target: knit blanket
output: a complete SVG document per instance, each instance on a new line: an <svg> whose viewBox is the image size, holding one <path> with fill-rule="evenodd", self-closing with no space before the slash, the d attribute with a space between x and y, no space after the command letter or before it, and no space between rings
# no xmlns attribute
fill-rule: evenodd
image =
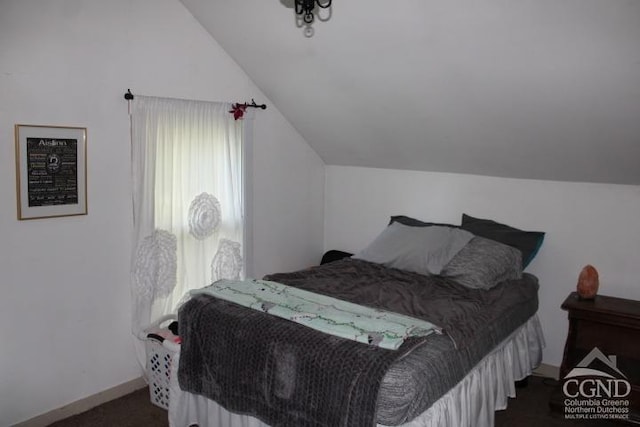
<svg viewBox="0 0 640 427"><path fill-rule="evenodd" d="M376 404L379 385L389 366L428 338L410 338L397 350L389 350L326 334L308 327L207 295L202 294L193 296L179 311L179 327L182 340L178 380L182 390L208 397L232 412L253 415L271 426L322 427L375 426Z"/></svg>

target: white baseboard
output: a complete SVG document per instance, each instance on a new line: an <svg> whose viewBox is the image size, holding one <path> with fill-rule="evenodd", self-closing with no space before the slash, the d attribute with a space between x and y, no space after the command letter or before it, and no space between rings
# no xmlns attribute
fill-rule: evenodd
<svg viewBox="0 0 640 427"><path fill-rule="evenodd" d="M109 401L113 400L131 393L147 386L143 377L140 377L79 400L54 410L48 412L23 422L14 425L13 427L44 427L58 421L86 411Z"/></svg>
<svg viewBox="0 0 640 427"><path fill-rule="evenodd" d="M559 367L542 363L541 362L540 366L533 371L533 375L552 378L558 380L559 378Z"/></svg>

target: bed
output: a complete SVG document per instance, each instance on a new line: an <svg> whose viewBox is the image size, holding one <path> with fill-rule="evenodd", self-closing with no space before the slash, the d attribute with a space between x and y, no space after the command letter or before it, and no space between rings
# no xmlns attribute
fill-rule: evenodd
<svg viewBox="0 0 640 427"><path fill-rule="evenodd" d="M524 256L530 261L531 252L483 236L484 230L471 232L456 226L424 223L405 217L393 217L390 225L366 248L357 254L300 271L268 275L265 280L367 306L422 319L438 326L436 333L409 338L396 350L389 350L322 333L302 325L204 294L196 294L180 308L179 317L182 348L172 366L169 418L173 427L198 426L362 426L367 425L390 426L492 426L494 410L506 408L507 397L515 395L514 382L527 376L540 363L544 340L537 316L538 279L522 271ZM434 256L413 258L416 252L423 254L426 250Z"/></svg>

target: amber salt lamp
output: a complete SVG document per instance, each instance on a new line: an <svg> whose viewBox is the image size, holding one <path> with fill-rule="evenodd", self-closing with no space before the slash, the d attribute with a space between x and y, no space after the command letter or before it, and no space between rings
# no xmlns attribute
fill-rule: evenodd
<svg viewBox="0 0 640 427"><path fill-rule="evenodd" d="M590 265L586 265L581 271L579 275L577 286L577 293L581 299L594 299L597 294L599 286L599 276L597 271L594 267Z"/></svg>

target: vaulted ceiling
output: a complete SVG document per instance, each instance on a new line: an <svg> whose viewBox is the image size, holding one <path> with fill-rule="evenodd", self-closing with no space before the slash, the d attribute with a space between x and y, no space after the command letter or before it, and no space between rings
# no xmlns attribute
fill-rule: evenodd
<svg viewBox="0 0 640 427"><path fill-rule="evenodd" d="M314 35L308 38L296 23L291 0L180 0L192 14L243 69L327 164L463 173L507 177L640 185L640 0L386 0L334 0L326 22L314 21Z"/></svg>

